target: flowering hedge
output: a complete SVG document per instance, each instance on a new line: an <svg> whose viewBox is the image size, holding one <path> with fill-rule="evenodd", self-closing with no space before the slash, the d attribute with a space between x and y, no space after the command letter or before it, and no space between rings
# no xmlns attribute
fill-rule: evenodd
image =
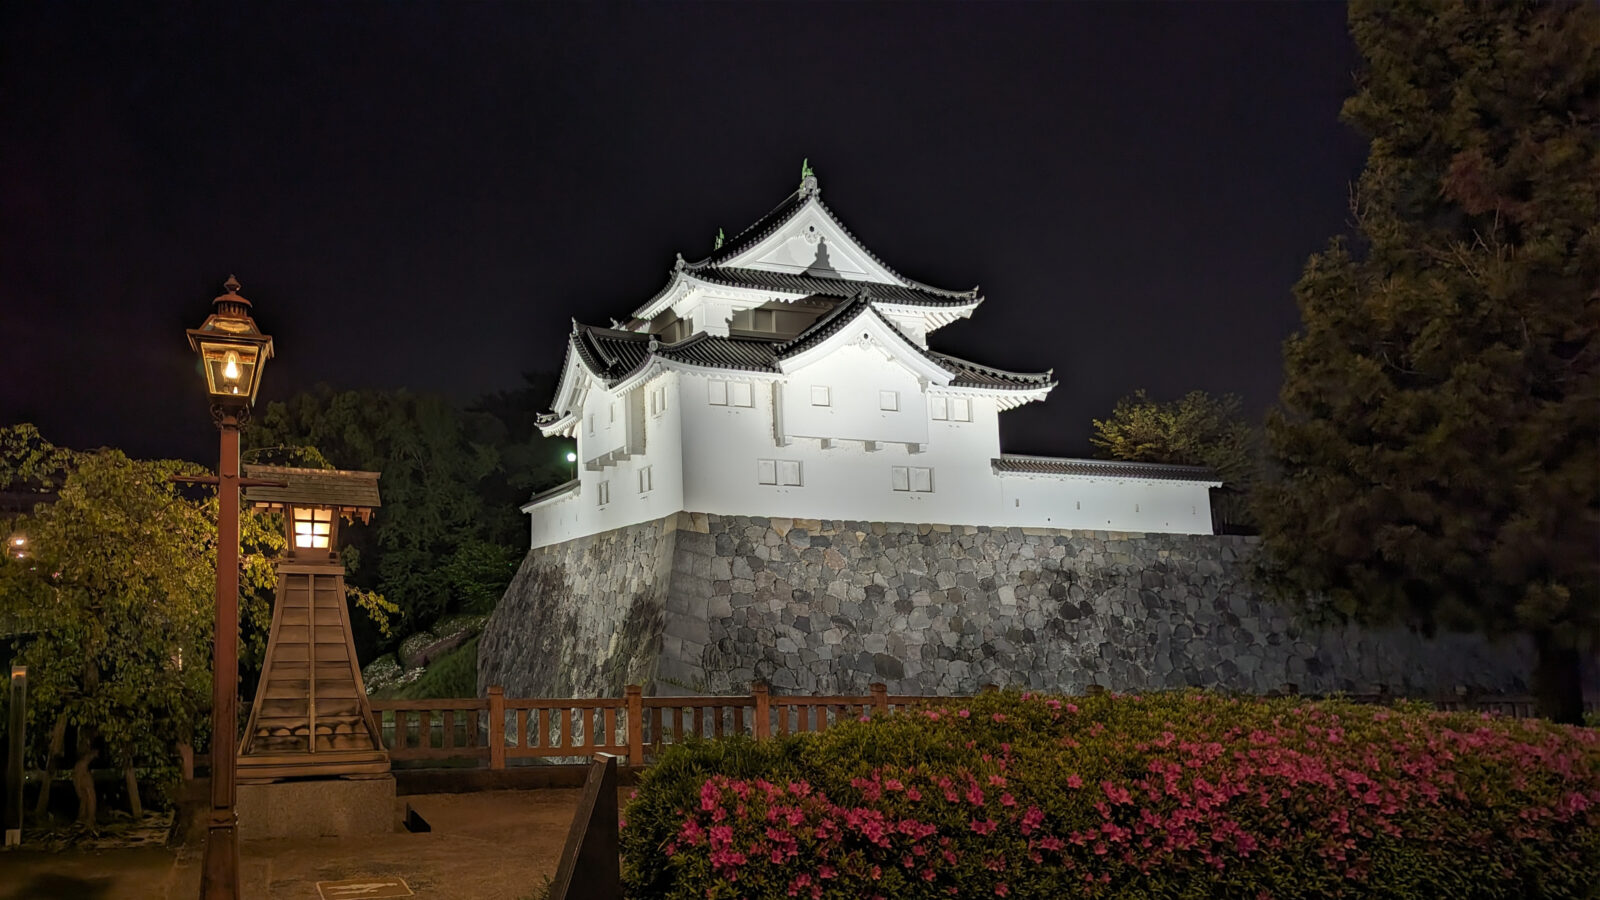
<svg viewBox="0 0 1600 900"><path fill-rule="evenodd" d="M1548 898L1593 896L1600 879L1600 732L1534 721L1330 702L1236 699L1201 693L1070 698L995 694L760 743L741 738L674 747L646 774L623 815L624 878L631 898L863 898L1180 898L1463 897Z"/></svg>

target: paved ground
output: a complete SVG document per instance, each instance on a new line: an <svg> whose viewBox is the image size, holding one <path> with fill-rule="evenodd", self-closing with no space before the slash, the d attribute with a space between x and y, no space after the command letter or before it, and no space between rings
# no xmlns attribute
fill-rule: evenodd
<svg viewBox="0 0 1600 900"><path fill-rule="evenodd" d="M244 842L241 849L244 900L320 900L316 882L397 876L405 880L417 897L523 900L536 894L547 877L553 875L581 792L575 788L404 796L429 823L433 831L338 839L328 838ZM63 852L11 851L0 853L0 900L191 900L199 894L200 846L193 840L185 847ZM620 790L619 804L632 789Z"/></svg>

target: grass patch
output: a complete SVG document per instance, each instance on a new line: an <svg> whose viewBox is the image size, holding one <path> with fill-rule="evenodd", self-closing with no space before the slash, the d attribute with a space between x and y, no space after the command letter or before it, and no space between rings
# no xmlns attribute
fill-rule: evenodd
<svg viewBox="0 0 1600 900"><path fill-rule="evenodd" d="M429 665L420 677L408 683L376 690L371 695L376 699L443 699L475 697L477 685L477 653L479 638L473 638L462 646L442 656Z"/></svg>

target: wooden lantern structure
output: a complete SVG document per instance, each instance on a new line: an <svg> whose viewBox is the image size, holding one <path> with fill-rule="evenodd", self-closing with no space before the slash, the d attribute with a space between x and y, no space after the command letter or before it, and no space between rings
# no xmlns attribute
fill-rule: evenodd
<svg viewBox="0 0 1600 900"><path fill-rule="evenodd" d="M366 695L354 647L346 601L343 564L338 553L338 532L341 521L368 520L379 504L378 473L265 466L245 466L247 477L283 485L249 487L244 498L258 508L281 512L289 545L277 568L276 597L262 675L238 757L240 783L260 783L292 778L378 776L390 772L389 758Z"/></svg>

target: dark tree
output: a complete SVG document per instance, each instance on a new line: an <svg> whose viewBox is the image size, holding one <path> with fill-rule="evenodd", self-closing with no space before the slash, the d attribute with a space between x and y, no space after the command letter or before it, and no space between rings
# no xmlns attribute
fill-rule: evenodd
<svg viewBox="0 0 1600 900"><path fill-rule="evenodd" d="M1090 441L1104 457L1132 461L1204 466L1216 471L1224 486L1212 492L1212 506L1218 525L1231 532L1254 531L1248 501L1259 463L1259 433L1242 416L1240 398L1232 394L1215 397L1204 391L1192 391L1177 401L1157 402L1141 390L1119 400L1107 420L1093 419L1094 433Z"/></svg>
<svg viewBox="0 0 1600 900"><path fill-rule="evenodd" d="M1366 63L1343 117L1371 139L1369 158L1352 196L1356 241L1337 240L1310 260L1296 290L1304 328L1287 342L1281 407L1269 419L1267 437L1280 478L1257 492L1267 558L1286 585L1329 600L1333 609L1356 620L1530 637L1539 654L1533 681L1542 713L1565 723L1581 719L1580 660L1600 642L1600 155L1600 7L1592 3L1359 2L1350 11L1351 30Z"/></svg>
<svg viewBox="0 0 1600 900"><path fill-rule="evenodd" d="M401 634L425 628L447 612L488 612L504 591L527 548L527 519L518 509L532 491L564 481L562 448L556 440L546 443L533 424L535 413L550 394L545 385L531 384L522 390L491 395L465 411L440 396L403 391L337 391L324 386L271 405L246 434L249 460L379 471L383 506L370 525L348 529L347 562L352 565L351 582L396 604L405 618ZM364 658L382 638L357 624L357 640Z"/></svg>

